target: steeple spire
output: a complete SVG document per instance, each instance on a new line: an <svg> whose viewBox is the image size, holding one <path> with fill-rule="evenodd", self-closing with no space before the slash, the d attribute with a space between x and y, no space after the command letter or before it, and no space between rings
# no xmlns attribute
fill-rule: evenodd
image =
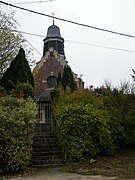
<svg viewBox="0 0 135 180"><path fill-rule="evenodd" d="M53 26L54 24L54 17L55 13L53 12L52 11L53 21Z"/></svg>

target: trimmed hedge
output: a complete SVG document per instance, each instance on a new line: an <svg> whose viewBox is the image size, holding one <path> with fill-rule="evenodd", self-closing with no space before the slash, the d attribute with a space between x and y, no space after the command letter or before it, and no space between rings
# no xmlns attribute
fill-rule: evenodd
<svg viewBox="0 0 135 180"><path fill-rule="evenodd" d="M13 97L7 96L5 97L1 97L0 100L0 173L5 174L18 171L19 170L24 168L30 163L31 159L32 146L32 142L36 120L36 118L35 120L37 110L36 103L34 103L32 99L29 98L25 100L26 99L18 99Z"/></svg>

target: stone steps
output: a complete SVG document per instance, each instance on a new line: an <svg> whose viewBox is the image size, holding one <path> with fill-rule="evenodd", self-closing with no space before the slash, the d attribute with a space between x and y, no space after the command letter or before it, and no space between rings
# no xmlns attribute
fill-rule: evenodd
<svg viewBox="0 0 135 180"><path fill-rule="evenodd" d="M46 152L41 151L43 152L40 151L42 150L35 152L33 152L33 158L35 156L39 157L38 156L42 157L46 156L44 157L49 156L47 157L51 156L51 158L53 153L53 156L56 155L60 156L59 155L59 151L57 150L53 150Z"/></svg>
<svg viewBox="0 0 135 180"><path fill-rule="evenodd" d="M52 126L51 121L52 120L48 121L45 123L37 124L35 128L35 133L39 133L38 132L47 134L52 132Z"/></svg>
<svg viewBox="0 0 135 180"><path fill-rule="evenodd" d="M33 157L32 164L35 166L39 166L52 167L61 166L59 165L63 164L63 160L62 160L60 151L58 146L58 142L54 133L51 132L50 129L46 131L46 125L44 124L38 124L35 129L35 132L33 146ZM47 127L49 126L47 123Z"/></svg>

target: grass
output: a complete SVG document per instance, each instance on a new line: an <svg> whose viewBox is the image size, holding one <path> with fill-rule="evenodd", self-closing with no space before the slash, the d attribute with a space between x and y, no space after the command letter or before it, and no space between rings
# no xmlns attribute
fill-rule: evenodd
<svg viewBox="0 0 135 180"><path fill-rule="evenodd" d="M135 168L131 168L130 170L129 168L129 172L134 173L135 175Z"/></svg>
<svg viewBox="0 0 135 180"><path fill-rule="evenodd" d="M72 163L64 165L61 169L63 170L61 171L67 172L76 173L84 175L97 175L110 176L114 176L119 178L117 179L131 179L129 178L135 179L135 148L132 148L128 149L124 149L119 151L115 156L99 157L95 159L95 162L91 163L84 163L86 162L80 163Z"/></svg>

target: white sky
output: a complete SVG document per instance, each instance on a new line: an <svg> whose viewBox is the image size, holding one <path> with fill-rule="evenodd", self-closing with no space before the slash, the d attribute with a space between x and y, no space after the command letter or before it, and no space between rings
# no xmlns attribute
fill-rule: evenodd
<svg viewBox="0 0 135 180"><path fill-rule="evenodd" d="M75 73L79 74L83 74L83 79L85 83L85 87L92 84L96 87L102 85L105 79L111 81L114 86L120 84L120 81L132 81L130 74L132 73L131 68L135 68L135 53L126 52L107 49L92 46L73 43L66 41L67 40L75 41L79 42L99 45L131 50L135 51L135 38L131 38L112 34L105 32L100 31L85 27L79 26L65 22L57 20L55 20L55 24L59 26L62 36L65 40L65 51L66 59L71 67ZM135 36L135 0L57 0L48 2L32 4L18 4L17 6L25 7L26 8L43 13L51 15L52 12L54 12L56 17L62 18L97 27L132 35ZM16 10L15 18L20 24L19 30L42 35L46 36L47 30L50 25L52 25L52 18L47 17L34 14L21 10L8 7L7 9L5 6L5 11L9 12L12 10ZM43 50L43 38L23 34L26 39L42 54ZM5 2L12 3L20 3L28 1L39 1L37 0L4 0ZM41 55L39 55L34 49L34 58L37 62L41 59Z"/></svg>

